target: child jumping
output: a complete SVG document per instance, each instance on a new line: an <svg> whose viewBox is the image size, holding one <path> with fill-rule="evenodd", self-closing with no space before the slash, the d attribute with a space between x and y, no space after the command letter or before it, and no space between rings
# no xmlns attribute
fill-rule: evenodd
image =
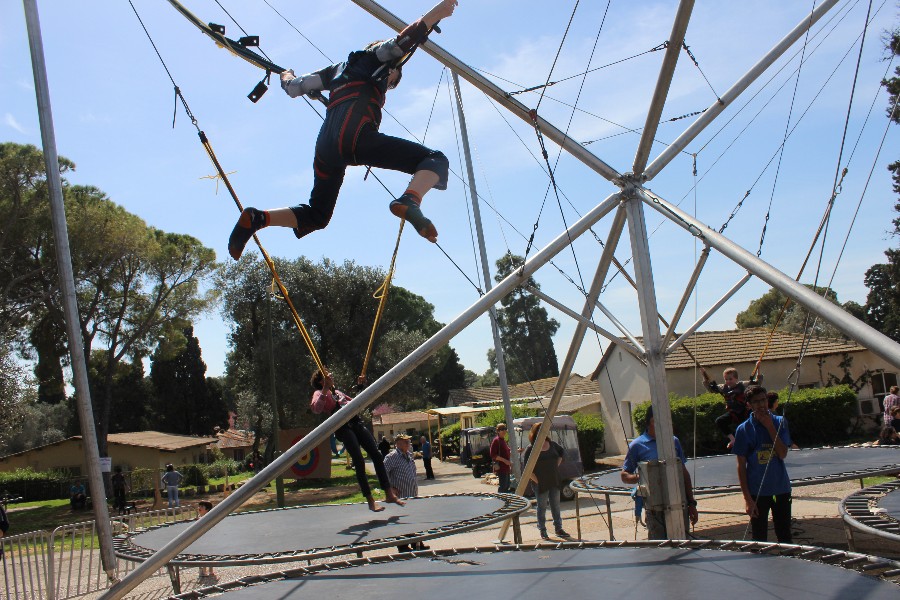
<svg viewBox="0 0 900 600"><path fill-rule="evenodd" d="M745 397L745 391L748 386L762 383L764 377L759 371L759 362L757 362L755 370L756 375L747 381L740 381L737 369L733 367L726 368L723 372L724 384L720 386L715 381L710 379L707 372L704 368L700 369L705 385L711 392L721 394L725 401L726 411L715 420L715 424L728 441L727 448L731 449L734 443L734 429L750 416L750 410Z"/></svg>
<svg viewBox="0 0 900 600"><path fill-rule="evenodd" d="M299 77L291 70L281 73L281 85L289 96L318 95L325 90L330 93L326 116L317 139L313 164L314 184L308 203L286 208L260 210L250 207L244 209L229 238L228 249L234 260L239 259L247 243L256 231L271 225L292 228L297 239L326 227L332 216L347 166L365 165L405 172L413 176L405 192L389 204L390 213L409 222L421 236L434 243L438 235L435 226L423 214L420 207L424 195L432 188L446 190L449 164L445 154L411 141L386 135L379 132L386 92L396 87L402 76L401 59L426 40L437 21L452 16L458 0L442 0L424 16L408 26L394 39L371 43L363 50L352 52L346 61Z"/></svg>

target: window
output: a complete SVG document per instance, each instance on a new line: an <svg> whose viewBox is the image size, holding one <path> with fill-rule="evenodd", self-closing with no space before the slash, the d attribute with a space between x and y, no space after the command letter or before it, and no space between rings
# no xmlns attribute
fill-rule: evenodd
<svg viewBox="0 0 900 600"><path fill-rule="evenodd" d="M810 383L800 384L798 386L799 389L814 389L819 387L819 386L818 382L814 382Z"/></svg>
<svg viewBox="0 0 900 600"><path fill-rule="evenodd" d="M240 449L235 449L234 452L234 456L233 460L238 461L243 461L245 456L244 450Z"/></svg>
<svg viewBox="0 0 900 600"><path fill-rule="evenodd" d="M883 409L883 399L888 394L891 387L898 385L898 378L896 373L889 373L882 371L880 371L873 374L871 382L873 394L874 397L878 399L879 407Z"/></svg>

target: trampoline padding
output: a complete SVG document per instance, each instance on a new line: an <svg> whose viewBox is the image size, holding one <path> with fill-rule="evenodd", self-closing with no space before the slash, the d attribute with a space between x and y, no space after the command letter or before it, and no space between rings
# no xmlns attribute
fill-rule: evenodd
<svg viewBox="0 0 900 600"><path fill-rule="evenodd" d="M201 556L208 560L217 558L227 562L230 557L246 557L250 555L266 555L358 545L386 538L393 538L446 527L484 517L504 508L508 503L500 495L452 495L409 499L404 507L384 503L385 511L371 512L365 503L333 505L305 506L284 509L249 512L229 515L184 550L173 562L177 562L188 555ZM194 523L189 521L167 525L131 536L128 546L133 550L152 552L160 549Z"/></svg>
<svg viewBox="0 0 900 600"><path fill-rule="evenodd" d="M455 599L472 594L501 599L542 598L595 598L631 600L638 598L766 598L787 600L864 598L868 600L897 599L899 590L896 584L839 567L787 557L717 550L603 547L599 548L523 550L479 553L465 553L434 557L423 557L357 566L275 581L225 592L223 600L285 600L289 598L364 598L368 600L404 598Z"/></svg>
<svg viewBox="0 0 900 600"><path fill-rule="evenodd" d="M897 522L900 522L900 486L895 489L890 491L877 501L877 508L880 509L882 514Z"/></svg>
<svg viewBox="0 0 900 600"><path fill-rule="evenodd" d="M842 447L790 450L785 462L793 486L808 485L900 471L900 446L885 447ZM693 480L695 493L710 493L739 489L735 455L719 455L687 460L687 468ZM592 487L599 491L618 494L628 494L632 488L622 483L620 476L621 470L615 469L589 476L572 486L578 491L590 493Z"/></svg>

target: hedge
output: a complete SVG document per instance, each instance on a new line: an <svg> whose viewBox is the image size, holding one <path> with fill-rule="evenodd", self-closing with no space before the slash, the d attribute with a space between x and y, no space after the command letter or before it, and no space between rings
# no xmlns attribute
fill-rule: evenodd
<svg viewBox="0 0 900 600"><path fill-rule="evenodd" d="M575 413L570 416L572 416L576 424L580 453L584 467L588 470L592 469L595 465L594 458L598 449L604 448L604 435L605 425L600 415Z"/></svg>
<svg viewBox="0 0 900 600"><path fill-rule="evenodd" d="M788 388L779 391L780 404L777 413L786 416L794 443L801 447L844 444L849 440L855 425L854 420L858 413L856 393L848 386L842 385L833 387L796 390L789 397ZM707 393L694 398L671 396L670 400L674 434L678 436L687 455L694 456L694 416L696 407L697 456L727 453L724 441L714 422L717 417L725 412L724 403L721 394ZM643 425L650 402L645 402L635 408L632 415L636 431L643 431Z"/></svg>

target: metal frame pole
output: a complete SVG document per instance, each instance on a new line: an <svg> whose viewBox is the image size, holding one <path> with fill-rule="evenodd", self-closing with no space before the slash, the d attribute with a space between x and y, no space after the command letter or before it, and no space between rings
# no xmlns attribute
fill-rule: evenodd
<svg viewBox="0 0 900 600"><path fill-rule="evenodd" d="M825 0L817 7L780 41L723 95L690 125L674 142L663 150L644 171L644 181L651 180L708 125L772 64L783 54L809 29L840 0Z"/></svg>
<svg viewBox="0 0 900 600"><path fill-rule="evenodd" d="M185 548L204 534L302 456L314 448L355 415L360 412L431 356L503 297L527 280L534 272L549 261L618 205L620 195L616 193L609 196L538 252L520 268L516 270L378 379L344 407L327 419L214 508L202 519L195 522L107 591L101 598L113 600L121 598L154 572L163 566Z"/></svg>
<svg viewBox="0 0 900 600"><path fill-rule="evenodd" d="M558 310L575 320L583 323L589 328L604 336L611 342L629 352L641 361L644 359L642 351L636 348L630 343L605 329L597 325L591 320L583 316L554 299L543 292L530 286L524 286L529 292L540 298Z"/></svg>
<svg viewBox="0 0 900 600"><path fill-rule="evenodd" d="M665 351L666 355L672 352L680 346L707 320L726 302L740 289L749 281L752 275L747 273L699 318L678 337Z"/></svg>
<svg viewBox="0 0 900 600"><path fill-rule="evenodd" d="M633 174L639 178L647 164L648 157L653 145L659 123L683 43L686 30L688 26L695 0L681 0L672 27L657 83L637 150L633 165Z"/></svg>
<svg viewBox="0 0 900 600"><path fill-rule="evenodd" d="M569 349L561 367L558 379L545 412L544 418L532 444L532 448L540 448L551 431L552 419L556 412L570 376L587 328L583 321L578 321ZM600 294L614 254L624 227L626 209L620 204L610 229L609 238L601 256L593 281L586 296L581 315L588 319L593 313L593 307ZM541 450L532 450L515 491L516 495L523 495L532 475ZM508 518L503 523L498 537L501 541L505 538L510 522Z"/></svg>
<svg viewBox="0 0 900 600"><path fill-rule="evenodd" d="M84 344L81 332L63 196L47 75L38 10L36 0L23 0L30 50L48 187L61 294L79 418L88 472L89 489L93 500L92 506L97 528L102 564L108 577L114 578L116 569L116 561L112 545L112 534L100 460L92 405L89 388Z"/></svg>
<svg viewBox="0 0 900 600"><path fill-rule="evenodd" d="M532 116L531 110L516 100L508 96L506 92L479 74L467 65L429 39L420 48L469 82L516 116L530 124L537 124L545 136L553 141L579 160L608 180L613 181L618 179L622 176L612 167L538 115ZM399 33L408 24L373 0L353 0L353 2Z"/></svg>
<svg viewBox="0 0 900 600"><path fill-rule="evenodd" d="M700 237L711 246L736 263L794 300L805 308L818 315L867 348L891 364L900 366L900 344L860 321L846 312L839 306L832 303L702 223L657 195L642 190L637 192L644 202L683 228Z"/></svg>
<svg viewBox="0 0 900 600"><path fill-rule="evenodd" d="M483 281L486 291L490 291L492 287L490 268L487 256L475 178L471 157L467 128L457 73L451 71L451 76L454 89L459 120L462 143L473 212L480 254ZM496 307L492 306L488 311L490 320L505 416L508 425L509 447L517 448L514 429L512 425L513 417L510 400L504 352L502 346L496 311ZM518 453L513 451L512 455L513 471L518 478L521 471L520 460Z"/></svg>
<svg viewBox="0 0 900 600"><path fill-rule="evenodd" d="M702 271L709 256L710 250L709 246L705 245L700 257L691 276L680 301L673 316L666 332L662 340L662 347L666 347L678 324L681 318Z"/></svg>
<svg viewBox="0 0 900 600"><path fill-rule="evenodd" d="M625 336L640 352L645 353L646 351L643 344L641 344L633 334L621 323L617 317L598 300L595 304L604 314Z"/></svg>
<svg viewBox="0 0 900 600"><path fill-rule="evenodd" d="M658 314L643 205L636 197L626 202L626 208L634 262L635 278L638 285L638 300L647 360L648 380L655 424L655 435L659 458L663 464L667 503L665 510L666 531L669 539L686 539L683 511L685 504L685 494L680 475L683 467L675 451L672 422L665 371L665 356L662 348Z"/></svg>

